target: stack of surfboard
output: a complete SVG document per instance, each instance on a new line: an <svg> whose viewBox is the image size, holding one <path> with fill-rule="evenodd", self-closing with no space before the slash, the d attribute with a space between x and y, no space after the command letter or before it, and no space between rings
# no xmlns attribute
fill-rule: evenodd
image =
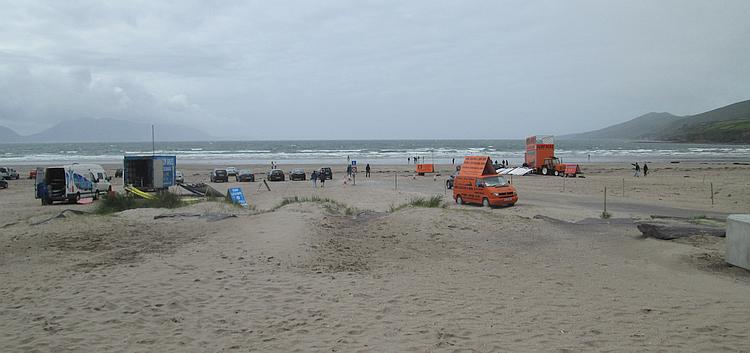
<svg viewBox="0 0 750 353"><path fill-rule="evenodd" d="M513 167L509 168L505 168L497 169L496 172L501 175L514 175L519 176L526 175L532 172L533 170L534 169L523 167Z"/></svg>

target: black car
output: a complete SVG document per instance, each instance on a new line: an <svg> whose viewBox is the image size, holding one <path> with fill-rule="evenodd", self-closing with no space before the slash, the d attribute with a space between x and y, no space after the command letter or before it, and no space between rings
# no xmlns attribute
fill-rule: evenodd
<svg viewBox="0 0 750 353"><path fill-rule="evenodd" d="M228 182L228 175L226 170L224 169L214 169L211 173L210 181L213 182Z"/></svg>
<svg viewBox="0 0 750 353"><path fill-rule="evenodd" d="M293 169L290 173L290 177L289 177L291 181L296 181L300 180L302 181L306 180L306 176L305 171L301 168L295 168L297 169Z"/></svg>
<svg viewBox="0 0 750 353"><path fill-rule="evenodd" d="M332 180L332 171L330 167L322 167L319 172L320 173L324 175L326 180L327 179Z"/></svg>
<svg viewBox="0 0 750 353"><path fill-rule="evenodd" d="M278 169L274 169L270 171L269 171L267 175L267 180L272 181L284 181L285 179L285 174L282 170Z"/></svg>
<svg viewBox="0 0 750 353"><path fill-rule="evenodd" d="M240 170L236 175L236 181L239 182L253 182L255 181L254 174L249 170Z"/></svg>
<svg viewBox="0 0 750 353"><path fill-rule="evenodd" d="M0 189L3 189L8 188L8 182L6 180L0 179Z"/></svg>
<svg viewBox="0 0 750 353"><path fill-rule="evenodd" d="M446 181L446 188L448 189L452 189L454 185L454 181L457 176L458 176L459 172L457 171L450 175Z"/></svg>

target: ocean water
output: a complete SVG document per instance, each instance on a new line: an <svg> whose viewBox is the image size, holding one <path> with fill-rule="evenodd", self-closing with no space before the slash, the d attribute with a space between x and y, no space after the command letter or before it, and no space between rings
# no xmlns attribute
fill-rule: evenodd
<svg viewBox="0 0 750 353"><path fill-rule="evenodd" d="M346 163L347 157L360 163L383 164L406 164L409 157L421 157L426 163L450 163L454 157L458 161L465 155L488 155L497 160L506 159L515 164L522 164L525 146L525 140L336 140L322 141L304 140L300 141L232 141L156 142L155 153L177 155L178 162L201 164L264 164L273 161L282 164L327 163L331 164ZM714 161L750 161L750 145L692 144L637 142L613 140L556 140L556 155L566 162L629 162L687 160ZM16 144L0 144L0 165L27 165L81 162L108 163L119 163L125 155L152 154L152 143L60 143L38 144L20 143Z"/></svg>

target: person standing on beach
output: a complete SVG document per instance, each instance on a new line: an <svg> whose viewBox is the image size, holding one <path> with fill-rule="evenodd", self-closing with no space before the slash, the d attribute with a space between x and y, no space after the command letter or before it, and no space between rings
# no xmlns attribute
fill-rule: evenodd
<svg viewBox="0 0 750 353"><path fill-rule="evenodd" d="M321 184L321 188L323 188L324 187L326 178L325 173L321 172L318 174L318 178L319 178Z"/></svg>
<svg viewBox="0 0 750 353"><path fill-rule="evenodd" d="M311 177L312 183L314 188L317 188L318 173L317 170L313 170L312 174L311 172Z"/></svg>
<svg viewBox="0 0 750 353"><path fill-rule="evenodd" d="M411 157L408 157L407 160L408 160L408 164L411 164Z"/></svg>
<svg viewBox="0 0 750 353"><path fill-rule="evenodd" d="M646 177L648 173L648 167L646 163L644 161L643 170L643 176Z"/></svg>
<svg viewBox="0 0 750 353"><path fill-rule="evenodd" d="M452 165L455 165L455 158L453 158L452 161Z"/></svg>
<svg viewBox="0 0 750 353"><path fill-rule="evenodd" d="M639 177L640 175L640 167L638 163L637 162L631 165L635 166L634 167L634 177Z"/></svg>
<svg viewBox="0 0 750 353"><path fill-rule="evenodd" d="M346 171L348 179L351 179L352 173L352 167L351 165L347 165L347 167Z"/></svg>
<svg viewBox="0 0 750 353"><path fill-rule="evenodd" d="M369 164L370 163L366 164L366 169L365 167L366 174L366 178L370 178L370 174L371 168Z"/></svg>

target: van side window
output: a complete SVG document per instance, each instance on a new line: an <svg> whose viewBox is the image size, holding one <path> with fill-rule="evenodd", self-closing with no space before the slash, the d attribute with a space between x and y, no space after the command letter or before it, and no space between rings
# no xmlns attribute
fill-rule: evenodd
<svg viewBox="0 0 750 353"><path fill-rule="evenodd" d="M476 186L478 187L482 187L483 185L483 181L480 179L476 179Z"/></svg>
<svg viewBox="0 0 750 353"><path fill-rule="evenodd" d="M104 177L103 173L99 172L97 173L98 179L102 180L105 179L105 175Z"/></svg>

